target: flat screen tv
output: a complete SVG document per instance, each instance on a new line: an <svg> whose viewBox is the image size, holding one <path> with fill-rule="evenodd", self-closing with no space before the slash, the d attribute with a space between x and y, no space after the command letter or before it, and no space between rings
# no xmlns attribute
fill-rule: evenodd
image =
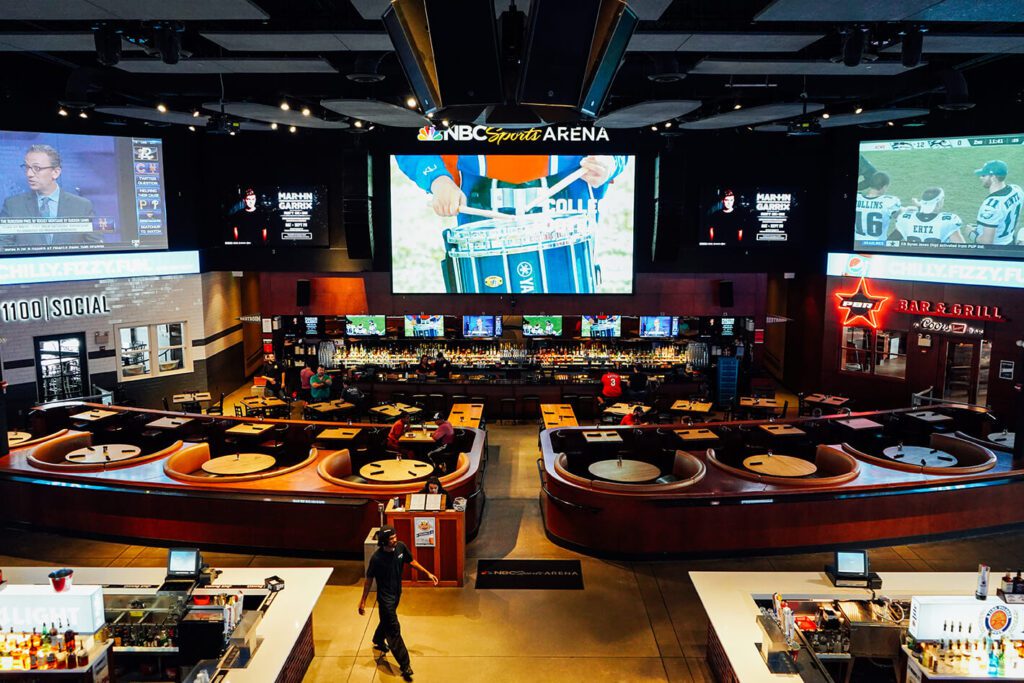
<svg viewBox="0 0 1024 683"><path fill-rule="evenodd" d="M621 337L621 316L617 315L606 315L586 316L582 316L581 327L581 336L597 338L606 337Z"/></svg>
<svg viewBox="0 0 1024 683"><path fill-rule="evenodd" d="M349 336L384 336L386 333L386 317L382 315L348 315L346 321L346 334Z"/></svg>
<svg viewBox="0 0 1024 683"><path fill-rule="evenodd" d="M853 233L854 248L858 251L913 254L1024 258L1024 237L1020 218L1024 195L1024 134L870 141L860 142Z"/></svg>
<svg viewBox="0 0 1024 683"><path fill-rule="evenodd" d="M501 336L502 332L502 316L497 316L481 315L479 316L463 316L463 337L470 338L487 338Z"/></svg>
<svg viewBox="0 0 1024 683"><path fill-rule="evenodd" d="M437 153L391 156L390 165L391 259L394 294L452 293L485 294L592 294L633 293L635 158L629 155L490 155L441 154L445 143L439 130L426 137L426 129L420 133L424 148L433 147Z"/></svg>
<svg viewBox="0 0 1024 683"><path fill-rule="evenodd" d="M405 320L404 333L406 337L416 337L439 338L444 336L444 315L406 315Z"/></svg>
<svg viewBox="0 0 1024 683"><path fill-rule="evenodd" d="M715 247L738 247L749 248L785 244L795 239L801 228L801 204L799 192L794 187L738 185L721 185L704 188L698 246Z"/></svg>
<svg viewBox="0 0 1024 683"><path fill-rule="evenodd" d="M166 249L168 225L164 184L164 151L160 138L102 136L53 133L0 131L0 255L27 254L58 254L94 251L125 251Z"/></svg>
<svg viewBox="0 0 1024 683"><path fill-rule="evenodd" d="M524 336L536 337L547 336L561 336L563 327L562 315L547 316L523 315L523 332Z"/></svg>
<svg viewBox="0 0 1024 683"><path fill-rule="evenodd" d="M674 316L641 316L639 324L639 336L643 338L662 338L675 337L678 333L678 318Z"/></svg>
<svg viewBox="0 0 1024 683"><path fill-rule="evenodd" d="M258 246L281 247L304 246L328 246L327 188L323 186L309 185L240 185L231 192L225 208L225 231L223 243L230 246Z"/></svg>

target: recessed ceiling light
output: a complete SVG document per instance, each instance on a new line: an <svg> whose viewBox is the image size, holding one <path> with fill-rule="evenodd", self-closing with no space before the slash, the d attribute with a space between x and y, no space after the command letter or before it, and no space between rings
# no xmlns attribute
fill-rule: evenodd
<svg viewBox="0 0 1024 683"><path fill-rule="evenodd" d="M189 125L188 128L191 132L196 132L196 127L193 125Z"/></svg>
<svg viewBox="0 0 1024 683"><path fill-rule="evenodd" d="M887 125L891 127L895 125L893 121L889 121L888 120Z"/></svg>
<svg viewBox="0 0 1024 683"><path fill-rule="evenodd" d="M672 122L670 121L668 121L664 123L664 128L669 128L672 126Z"/></svg>
<svg viewBox="0 0 1024 683"><path fill-rule="evenodd" d="M289 127L289 131L294 134L297 130L296 126L293 125Z"/></svg>
<svg viewBox="0 0 1024 683"><path fill-rule="evenodd" d="M79 117L83 119L87 119L89 117L88 116L87 112L83 111L80 111L78 115L79 115Z"/></svg>
<svg viewBox="0 0 1024 683"><path fill-rule="evenodd" d="M280 105L280 109L283 111L288 111L290 110L290 106L286 101L282 101Z"/></svg>
<svg viewBox="0 0 1024 683"><path fill-rule="evenodd" d="M232 130L228 132L230 136L234 136L236 135L236 131Z"/></svg>
<svg viewBox="0 0 1024 683"><path fill-rule="evenodd" d="M276 122L272 122L274 123L271 123L271 130L276 130L278 129L278 125Z"/></svg>
<svg viewBox="0 0 1024 683"><path fill-rule="evenodd" d="M361 121L360 120L356 120L353 125L357 128L362 128L363 125Z"/></svg>
<svg viewBox="0 0 1024 683"><path fill-rule="evenodd" d="M859 106L855 108L854 113L855 114L860 114L863 112L863 108Z"/></svg>
<svg viewBox="0 0 1024 683"><path fill-rule="evenodd" d="M406 103L409 108L416 108L417 104L417 100L415 98L411 96L407 98Z"/></svg>
<svg viewBox="0 0 1024 683"><path fill-rule="evenodd" d="M165 104L161 103L159 103L156 107L157 110L161 113L167 113L168 110Z"/></svg>
<svg viewBox="0 0 1024 683"><path fill-rule="evenodd" d="M58 114L61 116L66 117L68 116L68 112L64 107L60 107L58 110Z"/></svg>
<svg viewBox="0 0 1024 683"><path fill-rule="evenodd" d="M198 109L194 110L193 110L192 114L193 118L198 118L200 115L200 113Z"/></svg>
<svg viewBox="0 0 1024 683"><path fill-rule="evenodd" d="M652 125L651 128L651 130L656 132L658 129L657 125Z"/></svg>
<svg viewBox="0 0 1024 683"><path fill-rule="evenodd" d="M738 103L736 103L733 108L734 110L738 110L742 108L742 104Z"/></svg>
<svg viewBox="0 0 1024 683"><path fill-rule="evenodd" d="M830 118L830 114L826 112L824 112L821 116L822 119L828 119Z"/></svg>
<svg viewBox="0 0 1024 683"><path fill-rule="evenodd" d="M426 115L428 119L433 119L434 117L434 112L428 112L427 115Z"/></svg>
<svg viewBox="0 0 1024 683"><path fill-rule="evenodd" d="M302 115L307 117L311 115L311 111L308 107L304 107L301 111Z"/></svg>

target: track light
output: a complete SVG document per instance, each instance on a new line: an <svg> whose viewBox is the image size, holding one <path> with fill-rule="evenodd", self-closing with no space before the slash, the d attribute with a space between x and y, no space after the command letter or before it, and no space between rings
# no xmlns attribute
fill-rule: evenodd
<svg viewBox="0 0 1024 683"><path fill-rule="evenodd" d="M651 128L652 131L657 132L658 128L657 125L652 125Z"/></svg>
<svg viewBox="0 0 1024 683"><path fill-rule="evenodd" d="M867 37L867 29L862 27L855 26L850 28L846 31L842 55L844 64L849 67L855 67L861 64Z"/></svg>
<svg viewBox="0 0 1024 683"><path fill-rule="evenodd" d="M63 117L67 117L68 116L68 112L62 105L58 110L58 114Z"/></svg>
<svg viewBox="0 0 1024 683"><path fill-rule="evenodd" d="M426 115L428 119L433 119L434 117L434 112L428 112Z"/></svg>
<svg viewBox="0 0 1024 683"><path fill-rule="evenodd" d="M892 127L895 125L893 121L887 121L887 125L891 127Z"/></svg>
<svg viewBox="0 0 1024 683"><path fill-rule="evenodd" d="M157 111L163 114L167 113L168 109L166 105L162 103L158 103L156 107Z"/></svg>
<svg viewBox="0 0 1024 683"><path fill-rule="evenodd" d="M108 66L113 66L119 63L121 55L122 45L122 38L121 33L108 24L101 23L93 28L94 43L95 47L97 60L101 65Z"/></svg>
<svg viewBox="0 0 1024 683"><path fill-rule="evenodd" d="M296 133L297 129L296 126L293 125L289 127L289 132L294 133Z"/></svg>
<svg viewBox="0 0 1024 683"><path fill-rule="evenodd" d="M164 63L171 65L176 64L180 61L182 49L182 37L184 30L184 26L177 22L157 22L153 28L154 43Z"/></svg>
<svg viewBox="0 0 1024 683"><path fill-rule="evenodd" d="M234 136L236 135L236 131L232 130L230 130L229 133L230 136Z"/></svg>
<svg viewBox="0 0 1024 683"><path fill-rule="evenodd" d="M854 110L854 114L861 114L863 111L863 107L859 106L857 106Z"/></svg>
<svg viewBox="0 0 1024 683"><path fill-rule="evenodd" d="M193 125L189 125L188 128L188 130L192 132L196 132L197 128Z"/></svg>
<svg viewBox="0 0 1024 683"><path fill-rule="evenodd" d="M901 62L904 67L911 68L917 67L921 61L923 45L923 36L925 29L915 26L907 29L903 34L901 45Z"/></svg>
<svg viewBox="0 0 1024 683"><path fill-rule="evenodd" d="M740 103L736 103L733 108L735 110L739 110L742 108L742 104Z"/></svg>
<svg viewBox="0 0 1024 683"><path fill-rule="evenodd" d="M280 105L280 109L283 111L288 111L290 110L290 106L287 101L282 101Z"/></svg>
<svg viewBox="0 0 1024 683"><path fill-rule="evenodd" d="M450 126L449 125L449 121L446 119L442 119L442 125L446 127Z"/></svg>
<svg viewBox="0 0 1024 683"><path fill-rule="evenodd" d="M824 112L821 116L822 119L826 119L826 120L830 118L830 114L828 112Z"/></svg>
<svg viewBox="0 0 1024 683"><path fill-rule="evenodd" d="M411 96L407 98L406 103L407 107L412 108L416 108L417 106L417 101L413 96L412 98Z"/></svg>
<svg viewBox="0 0 1024 683"><path fill-rule="evenodd" d="M354 123L354 127L358 128L362 128L363 126L362 122L360 120L356 120Z"/></svg>
<svg viewBox="0 0 1024 683"><path fill-rule="evenodd" d="M938 105L941 109L953 111L964 111L976 106L970 101L967 83L962 73L954 69L949 69L942 73L942 78L946 93L946 100Z"/></svg>
<svg viewBox="0 0 1024 683"><path fill-rule="evenodd" d="M79 112L78 117L84 119L88 119L88 115L86 111L85 112L84 110Z"/></svg>
<svg viewBox="0 0 1024 683"><path fill-rule="evenodd" d="M192 114L193 118L198 118L200 115L200 113L198 109L194 110L193 110Z"/></svg>
<svg viewBox="0 0 1024 683"><path fill-rule="evenodd" d="M278 130L278 125L276 122L272 122L270 127L272 128L270 129L275 131Z"/></svg>
<svg viewBox="0 0 1024 683"><path fill-rule="evenodd" d="M308 107L304 107L301 111L302 115L307 117L311 115L311 111Z"/></svg>

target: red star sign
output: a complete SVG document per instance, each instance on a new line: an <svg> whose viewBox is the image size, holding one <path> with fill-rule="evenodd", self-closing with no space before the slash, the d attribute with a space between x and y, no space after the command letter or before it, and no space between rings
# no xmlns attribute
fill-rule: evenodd
<svg viewBox="0 0 1024 683"><path fill-rule="evenodd" d="M878 328L878 323L875 316L881 309L883 305L890 297L886 296L874 296L868 291L865 278L861 277L857 287L853 292L845 293L835 293L839 309L845 312L845 317L842 322L842 326L849 326L861 319L873 328Z"/></svg>

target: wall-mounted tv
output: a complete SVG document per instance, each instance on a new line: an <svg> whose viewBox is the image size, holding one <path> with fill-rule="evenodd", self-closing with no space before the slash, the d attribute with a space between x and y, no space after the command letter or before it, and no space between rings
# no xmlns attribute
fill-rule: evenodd
<svg viewBox="0 0 1024 683"><path fill-rule="evenodd" d="M536 337L545 336L561 336L563 327L562 315L545 316L541 315L523 315L523 332L524 336Z"/></svg>
<svg viewBox="0 0 1024 683"><path fill-rule="evenodd" d="M586 316L582 316L581 327L581 336L597 338L606 337L621 337L621 316L617 315L604 315Z"/></svg>
<svg viewBox="0 0 1024 683"><path fill-rule="evenodd" d="M438 153L392 156L390 165L392 272L393 291L397 294L444 293L530 294L535 293L587 294L633 293L635 158L629 155L442 155L443 140L429 143Z"/></svg>
<svg viewBox="0 0 1024 683"><path fill-rule="evenodd" d="M349 336L384 336L386 333L386 317L382 315L348 315L346 321L346 334Z"/></svg>
<svg viewBox="0 0 1024 683"><path fill-rule="evenodd" d="M1021 210L1024 199L1024 134L874 141L861 142L859 148L857 192L854 222L854 247L857 251L1020 258L1024 257Z"/></svg>
<svg viewBox="0 0 1024 683"><path fill-rule="evenodd" d="M296 246L328 246L327 188L323 186L311 185L266 186L262 185L240 185L231 192L225 208L225 232L223 240L224 245L285 247Z"/></svg>
<svg viewBox="0 0 1024 683"><path fill-rule="evenodd" d="M639 323L639 336L643 338L665 338L678 336L678 318L674 316L641 316Z"/></svg>
<svg viewBox="0 0 1024 683"><path fill-rule="evenodd" d="M801 205L799 194L795 188L770 186L723 185L705 187L701 203L701 224L698 244L702 246L731 247L742 247L746 248L788 243L798 234L802 220L800 215Z"/></svg>
<svg viewBox="0 0 1024 683"><path fill-rule="evenodd" d="M444 336L444 315L406 315L405 320L404 333L406 337L428 337L439 338Z"/></svg>
<svg viewBox="0 0 1024 683"><path fill-rule="evenodd" d="M473 316L463 316L463 337L472 338L485 338L501 336L502 332L502 316L481 315L477 316Z"/></svg>
<svg viewBox="0 0 1024 683"><path fill-rule="evenodd" d="M0 131L0 255L25 254L53 254L103 250L112 251L167 249L167 217L164 186L164 153L159 138L97 136L51 133Z"/></svg>

